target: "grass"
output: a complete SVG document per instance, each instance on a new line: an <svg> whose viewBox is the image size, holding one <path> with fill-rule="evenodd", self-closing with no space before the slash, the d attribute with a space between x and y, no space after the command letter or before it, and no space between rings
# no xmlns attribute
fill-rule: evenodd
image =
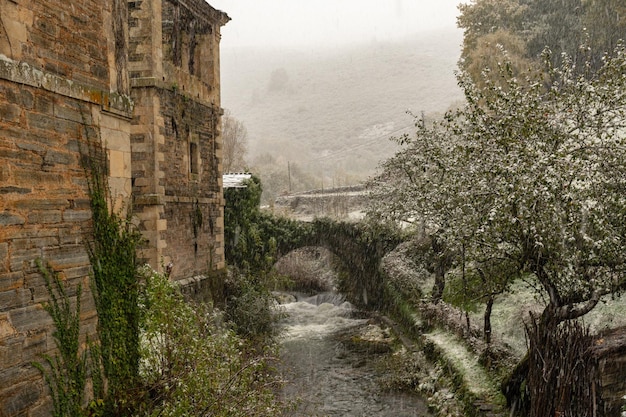
<svg viewBox="0 0 626 417"><path fill-rule="evenodd" d="M479 362L478 357L467 349L465 343L455 336L447 332L440 330L436 330L432 332L424 334L424 337L438 347L444 358L461 376L465 387L474 395L479 398L488 399L497 403L502 403L503 398L493 379Z"/></svg>

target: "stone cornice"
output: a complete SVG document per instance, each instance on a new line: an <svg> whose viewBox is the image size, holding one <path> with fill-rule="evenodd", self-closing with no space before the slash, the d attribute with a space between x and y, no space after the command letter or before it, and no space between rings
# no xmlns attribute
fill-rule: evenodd
<svg viewBox="0 0 626 417"><path fill-rule="evenodd" d="M0 78L9 81L41 89L64 96L91 103L100 105L103 111L119 116L130 119L132 116L134 104L130 97L113 92L105 91L50 73L38 69L27 63L13 60L3 55L0 55Z"/></svg>
<svg viewBox="0 0 626 417"><path fill-rule="evenodd" d="M177 0L177 2L191 12L197 17L203 18L210 23L217 24L222 27L232 19L225 13L212 7L211 5L204 0Z"/></svg>

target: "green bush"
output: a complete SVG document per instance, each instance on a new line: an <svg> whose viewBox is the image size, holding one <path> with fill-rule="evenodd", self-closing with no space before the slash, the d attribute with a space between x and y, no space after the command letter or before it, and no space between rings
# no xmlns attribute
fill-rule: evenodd
<svg viewBox="0 0 626 417"><path fill-rule="evenodd" d="M272 341L276 331L275 323L280 317L280 310L277 309L276 302L265 284L259 278L246 274L235 272L230 275L226 283L227 298L225 311L227 319L237 334L246 339L256 341Z"/></svg>
<svg viewBox="0 0 626 417"><path fill-rule="evenodd" d="M201 304L192 304L185 300L179 289L165 277L144 266L140 271L145 284L140 299L141 313L141 349L140 376L146 385L148 397L141 416L274 416L281 415L285 405L276 399L275 393L280 384L271 366L274 355L272 347L259 348L252 354L246 349L247 343L226 325L218 313Z"/></svg>

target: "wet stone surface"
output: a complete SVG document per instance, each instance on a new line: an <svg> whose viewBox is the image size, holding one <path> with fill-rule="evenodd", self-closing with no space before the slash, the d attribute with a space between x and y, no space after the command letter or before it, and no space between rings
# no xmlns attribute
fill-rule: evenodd
<svg viewBox="0 0 626 417"><path fill-rule="evenodd" d="M287 382L283 392L284 398L296 401L297 407L291 416L349 416L396 417L431 416L423 400L417 396L407 393L382 391L377 381L386 370L381 368L379 358L391 350L392 339L381 328L362 318L353 318L353 309L349 303L342 303L339 298L317 296L309 300L290 303L284 305L288 317L283 322L281 357L282 361L281 374Z"/></svg>

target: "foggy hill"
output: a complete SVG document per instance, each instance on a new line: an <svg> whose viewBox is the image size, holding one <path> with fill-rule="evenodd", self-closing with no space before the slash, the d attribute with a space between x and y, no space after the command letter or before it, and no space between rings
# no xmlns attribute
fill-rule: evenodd
<svg viewBox="0 0 626 417"><path fill-rule="evenodd" d="M254 162L254 158L269 152L286 166L287 160L314 175L334 176L339 172L347 176L364 178L373 172L380 160L393 154L395 146L388 138L413 130L413 118L405 113L410 109L415 115L441 113L463 97L456 83L454 72L459 55L462 35L459 29L427 33L396 43L376 42L334 50L326 48L300 50L288 49L244 49L222 50L222 106L231 111L232 115L247 126L249 138L249 160Z"/></svg>

